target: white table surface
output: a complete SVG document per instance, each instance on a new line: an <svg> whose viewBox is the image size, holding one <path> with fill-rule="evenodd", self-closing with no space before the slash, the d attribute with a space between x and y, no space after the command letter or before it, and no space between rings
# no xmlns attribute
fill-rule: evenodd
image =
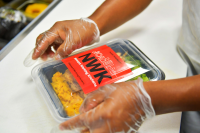
<svg viewBox="0 0 200 133"><path fill-rule="evenodd" d="M5 133L46 133L50 132L51 128L58 124L53 118L44 102L44 101L31 77L31 71L33 67L27 68L23 66L23 62L28 53L32 50L35 44L35 40L38 35L48 29L57 21L69 19L75 19L89 16L104 0L64 0L47 16L4 58L0 63L0 132ZM176 50L176 44L178 37L181 24L182 4L182 0L154 0L146 10L138 16L117 29L112 31L101 37L100 43L116 38L124 38L129 40L136 44L153 62L163 70L166 75L166 79L173 79L185 77L186 73L186 66L179 56ZM157 116L145 122L139 130L143 133L178 133L180 125L181 112Z"/></svg>

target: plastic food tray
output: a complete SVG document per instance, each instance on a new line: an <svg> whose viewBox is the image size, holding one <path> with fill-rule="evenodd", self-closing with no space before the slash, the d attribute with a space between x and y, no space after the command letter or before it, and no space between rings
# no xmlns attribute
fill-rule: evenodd
<svg viewBox="0 0 200 133"><path fill-rule="evenodd" d="M65 121L71 118L72 117L68 117L57 95L53 89L51 85L53 74L54 74L58 71L62 73L64 73L67 68L63 62L61 61L49 61L38 65L32 69L32 77L36 84L46 103L49 110L56 121L61 122ZM112 48L115 52L119 52L123 54L124 52L128 52L129 55L133 55L135 59L140 60L141 64L144 69L148 69L149 71L145 73L150 80L151 81L163 80L165 79L165 75L163 71L154 63L140 50L131 42L127 40L123 39L115 39L108 42L102 44L96 45L92 47L84 49L78 52L74 53L75 54L88 50L107 44L106 45Z"/></svg>

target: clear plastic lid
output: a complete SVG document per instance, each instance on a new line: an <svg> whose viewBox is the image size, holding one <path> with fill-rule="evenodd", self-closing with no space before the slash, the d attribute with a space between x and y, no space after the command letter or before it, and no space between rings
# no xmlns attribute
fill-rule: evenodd
<svg viewBox="0 0 200 133"><path fill-rule="evenodd" d="M53 82L58 79L54 79L51 77L57 77L60 75L69 74L69 71L67 74L68 69L65 64L61 61L49 61L38 65L32 69L32 77L38 87L37 87L42 95L52 115L58 122L62 122L67 120L71 118L66 112L63 101L63 96L61 96L56 92L59 85L57 87ZM126 64L130 67L133 73L133 74L118 81L117 82L127 81L129 80L133 80L139 77L140 77L145 81L151 81L164 80L165 76L162 70L161 70L143 53L131 42L127 40L123 39L116 39L105 43L88 48L86 48L80 51L74 52L73 55L101 46L106 44L109 47L123 59ZM77 93L74 95L78 95L84 99L84 95L81 91ZM64 82L68 82L67 80L64 79Z"/></svg>

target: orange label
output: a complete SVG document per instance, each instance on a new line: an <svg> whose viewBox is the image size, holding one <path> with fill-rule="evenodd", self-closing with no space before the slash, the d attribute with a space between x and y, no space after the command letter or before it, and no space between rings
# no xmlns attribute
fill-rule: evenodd
<svg viewBox="0 0 200 133"><path fill-rule="evenodd" d="M129 75L133 73L132 72L131 70L126 64L111 48L106 45L103 45L103 46L87 51L78 54L62 60L62 61L67 67L75 78L81 87L84 93L86 94L91 92L97 89L101 86L112 83Z"/></svg>

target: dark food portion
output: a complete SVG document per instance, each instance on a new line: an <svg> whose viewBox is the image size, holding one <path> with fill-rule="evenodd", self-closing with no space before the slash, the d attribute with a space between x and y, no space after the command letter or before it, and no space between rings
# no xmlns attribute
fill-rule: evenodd
<svg viewBox="0 0 200 133"><path fill-rule="evenodd" d="M9 42L0 38L0 50Z"/></svg>
<svg viewBox="0 0 200 133"><path fill-rule="evenodd" d="M3 7L1 8L0 9L0 38L4 40L9 41L15 37L23 28L27 25L26 18L22 13L16 10L11 9Z"/></svg>
<svg viewBox="0 0 200 133"><path fill-rule="evenodd" d="M83 92L81 87L76 80L72 74L69 70L68 68L63 75L63 76L65 80L65 81L69 87L72 92L77 92L81 98L85 99L86 95L87 94L83 94L85 93Z"/></svg>
<svg viewBox="0 0 200 133"><path fill-rule="evenodd" d="M72 92L76 92L82 90L80 86L72 74L69 70L68 68L63 75L66 80L66 81Z"/></svg>
<svg viewBox="0 0 200 133"><path fill-rule="evenodd" d="M25 9L30 5L36 3L43 3L48 5L54 0L4 0L2 1L0 0L0 39L4 42L0 42L0 50L5 46L21 31L34 19L29 17L25 14Z"/></svg>

